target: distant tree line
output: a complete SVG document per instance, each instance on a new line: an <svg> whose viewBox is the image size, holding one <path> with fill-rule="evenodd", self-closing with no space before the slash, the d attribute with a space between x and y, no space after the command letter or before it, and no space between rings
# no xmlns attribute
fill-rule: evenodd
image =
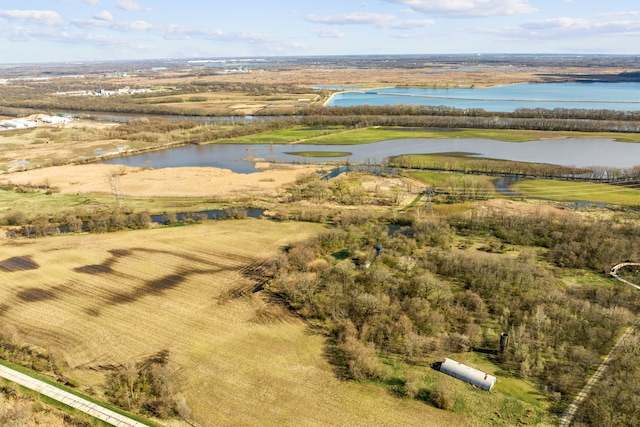
<svg viewBox="0 0 640 427"><path fill-rule="evenodd" d="M405 114L383 115L373 107L330 107L343 110L332 111L325 107L322 114L313 115L301 113L306 117L299 122L309 125L338 125L359 127L382 126L417 127L448 129L455 128L494 129L528 130L561 131L604 132L635 133L640 132L640 120L592 119L569 119L545 117L514 117L506 113L493 113L485 115L445 114L433 114L433 110L416 110L415 114L409 115Z"/></svg>
<svg viewBox="0 0 640 427"><path fill-rule="evenodd" d="M296 114L301 115L338 116L356 116L360 115L375 116L413 116L417 115L436 116L454 116L468 118L474 118L478 117L508 119L545 119L615 121L623 122L627 121L640 122L640 111L624 111L605 109L556 108L552 109L538 108L518 108L512 112L501 112L487 111L481 108L457 108L445 106L425 106L403 105L376 106L372 105L358 106L335 106L329 107L316 104L300 109Z"/></svg>
<svg viewBox="0 0 640 427"><path fill-rule="evenodd" d="M436 155L400 155L389 159L389 166L400 168L455 172L467 174L494 175L503 175L519 177L534 177L548 179L582 181L593 181L634 184L640 177L640 166L628 168L595 167L583 168L578 168L559 165L488 159L481 159L461 156L455 157Z"/></svg>

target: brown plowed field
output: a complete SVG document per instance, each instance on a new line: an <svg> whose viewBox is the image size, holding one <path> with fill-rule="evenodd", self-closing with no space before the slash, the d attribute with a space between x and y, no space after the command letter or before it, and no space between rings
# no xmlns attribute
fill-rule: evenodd
<svg viewBox="0 0 640 427"><path fill-rule="evenodd" d="M320 225L248 219L239 221L223 221L191 226L104 234L7 241L0 246L0 327L3 333L23 342L33 343L50 351L69 376L78 380L81 388L90 386L99 391L104 381L105 367L138 361L161 350L168 350L177 392L185 397L196 421L202 426L237 425L426 425L465 425L464 420L419 402L400 399L381 392L378 387L337 380L323 353L326 339L310 331L307 325L256 289L256 270L285 244L320 231Z"/></svg>

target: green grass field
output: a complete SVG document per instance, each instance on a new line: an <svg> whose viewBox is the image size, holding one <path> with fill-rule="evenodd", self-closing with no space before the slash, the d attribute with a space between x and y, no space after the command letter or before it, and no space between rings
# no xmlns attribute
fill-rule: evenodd
<svg viewBox="0 0 640 427"><path fill-rule="evenodd" d="M349 152L335 151L330 152L322 151L302 151L300 152L286 152L286 154L294 155L302 157L324 157L328 158L337 157L348 157L353 153Z"/></svg>
<svg viewBox="0 0 640 427"><path fill-rule="evenodd" d="M559 201L585 201L599 203L604 203L617 205L636 206L640 206L640 189L636 186L625 186L601 183L577 182L536 179L527 179L516 183L512 186L512 190L521 194L526 197L533 197Z"/></svg>
<svg viewBox="0 0 640 427"><path fill-rule="evenodd" d="M606 132L568 132L517 130L469 129L459 129L443 131L421 128L417 129L407 128L375 127L360 129L348 129L340 127L321 129L296 127L289 129L269 132L243 137L217 141L218 143L257 144L283 144L303 141L306 144L348 145L355 144L364 144L386 140L416 138L477 138L497 140L511 142L521 142L546 139L584 138L609 138L626 142L640 142L640 134L622 134Z"/></svg>
<svg viewBox="0 0 640 427"><path fill-rule="evenodd" d="M311 143L315 139L327 134L338 133L340 134L346 131L344 127L330 127L310 128L298 126L291 128L261 133L235 138L218 140L216 143L247 144L288 144L300 142Z"/></svg>
<svg viewBox="0 0 640 427"><path fill-rule="evenodd" d="M0 190L0 216L13 211L21 211L28 217L32 217L39 213L53 214L75 210L88 210L104 208L113 209L117 207L137 212L148 211L152 214L169 213L194 212L224 208L219 201L208 198L136 198L132 197L122 198L119 202L111 195L101 195L97 194L85 195L63 194L47 194L40 192L19 193L12 190Z"/></svg>

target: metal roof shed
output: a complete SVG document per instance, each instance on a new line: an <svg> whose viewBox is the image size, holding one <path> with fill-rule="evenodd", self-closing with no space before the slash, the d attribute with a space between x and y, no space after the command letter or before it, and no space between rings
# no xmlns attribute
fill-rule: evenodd
<svg viewBox="0 0 640 427"><path fill-rule="evenodd" d="M454 377L469 383L489 392L496 382L496 377L493 376L458 362L451 359L445 358L440 367L440 371Z"/></svg>

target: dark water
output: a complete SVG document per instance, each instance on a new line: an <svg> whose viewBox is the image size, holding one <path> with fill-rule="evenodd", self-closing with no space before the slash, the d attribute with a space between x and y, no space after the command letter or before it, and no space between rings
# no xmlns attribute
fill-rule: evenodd
<svg viewBox="0 0 640 427"><path fill-rule="evenodd" d="M257 171L253 164L257 160L273 161L289 163L324 163L332 161L341 164L349 163L382 164L390 157L405 154L428 154L457 152L468 153L473 157L499 159L525 162L544 163L566 166L585 167L630 168L640 164L640 143L629 143L619 142L609 139L595 138L530 141L518 143L479 139L444 138L440 139L413 139L409 138L358 145L309 145L305 144L283 145L251 145L229 144L191 145L100 161L104 164L114 164L138 167L149 166L156 168L183 167L191 166L200 167L214 167L228 169L238 173L251 173ZM349 155L332 158L322 157L304 157L296 154L306 151L334 151L349 152Z"/></svg>
<svg viewBox="0 0 640 427"><path fill-rule="evenodd" d="M206 218L210 220L214 220L225 219L228 214L226 210L214 209L216 210L208 210L196 212L180 213L176 213L176 221L183 221L192 218L200 218L198 217ZM241 209L248 218L261 218L264 213L264 209L254 208ZM151 221L158 223L162 223L166 222L166 215L151 215Z"/></svg>

